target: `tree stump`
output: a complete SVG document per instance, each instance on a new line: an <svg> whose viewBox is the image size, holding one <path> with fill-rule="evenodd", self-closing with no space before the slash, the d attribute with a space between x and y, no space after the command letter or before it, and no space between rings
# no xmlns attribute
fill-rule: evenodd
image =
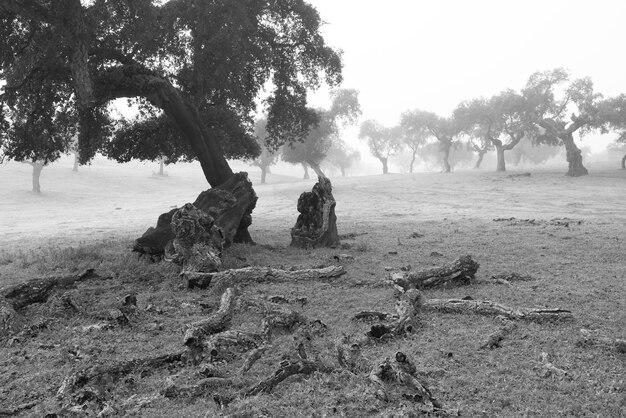
<svg viewBox="0 0 626 418"><path fill-rule="evenodd" d="M226 182L218 186L203 192L199 195L193 204L196 208L201 209L213 218L216 225L221 228L224 236L224 246L227 247L234 242L252 242L247 229L252 221L251 213L256 204L257 198L246 172L241 172L234 175ZM133 251L153 255L163 255L168 242L176 238L171 228L172 218L178 209L176 208L159 216L156 227L151 227L139 238L134 243Z"/></svg>
<svg viewBox="0 0 626 418"><path fill-rule="evenodd" d="M303 248L312 248L324 246L329 247L339 245L339 238L337 230L335 210L336 202L332 194L332 188L330 180L326 177L322 176L318 176L318 181L313 187L311 192L303 192L298 199L297 209L300 214L297 219L295 226L291 230L291 246Z"/></svg>
<svg viewBox="0 0 626 418"><path fill-rule="evenodd" d="M183 271L202 272L216 272L221 266L221 256L224 238L221 228L215 225L213 217L198 209L194 205L187 203L173 215L171 222L171 228L176 237L166 246L165 255L167 259L183 266Z"/></svg>

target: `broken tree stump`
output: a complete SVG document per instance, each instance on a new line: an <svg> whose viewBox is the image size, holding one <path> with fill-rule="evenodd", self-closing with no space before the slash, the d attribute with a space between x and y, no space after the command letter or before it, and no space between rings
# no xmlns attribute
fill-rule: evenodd
<svg viewBox="0 0 626 418"><path fill-rule="evenodd" d="M224 238L222 230L215 223L213 218L202 210L197 209L194 205L188 203L175 212L171 220L171 228L175 236L168 244L165 251L165 255L167 260L183 266L183 271L202 272L215 272L221 267L221 258Z"/></svg>
<svg viewBox="0 0 626 418"><path fill-rule="evenodd" d="M338 277L346 273L344 266L331 266L323 268L296 270L284 270L266 267L249 267L238 269L233 269L210 273L205 273L184 271L181 275L187 282L188 288L198 288L203 289L212 286L217 292L224 288L248 283L309 281L326 279Z"/></svg>
<svg viewBox="0 0 626 418"><path fill-rule="evenodd" d="M422 289L440 286L448 283L469 284L474 278L479 267L478 263L474 261L470 255L466 255L460 257L452 262L441 267L414 272L406 273L395 273L391 275L391 279L392 283L400 287L405 291L412 288Z"/></svg>
<svg viewBox="0 0 626 418"><path fill-rule="evenodd" d="M234 242L252 242L247 229L252 221L251 214L256 204L257 198L246 172L241 172L235 174L224 183L201 193L193 203L195 207L205 212L213 218L216 225L222 229L224 236L224 246L227 247ZM174 209L159 216L156 227L151 227L139 238L134 243L133 251L153 255L162 255L165 250L167 243L175 238L170 226L173 215L179 209Z"/></svg>
<svg viewBox="0 0 626 418"><path fill-rule="evenodd" d="M370 330L366 333L367 337L378 339L394 335L401 335L412 332L416 326L416 321L421 308L424 302L423 296L419 290L410 288L407 292L401 293L396 303L396 315L391 315L381 312L367 311L359 312L352 319L364 319L375 318L381 321L392 321L388 323L381 322L371 326Z"/></svg>
<svg viewBox="0 0 626 418"><path fill-rule="evenodd" d="M494 302L486 300L460 299L426 299L423 305L425 308L447 312L460 313L472 313L486 315L500 315L508 319L517 320L527 320L539 322L545 321L566 320L572 318L571 311L558 308L514 308Z"/></svg>
<svg viewBox="0 0 626 418"><path fill-rule="evenodd" d="M318 176L318 181L313 187L311 192L303 192L298 199L297 209L300 214L297 219L295 225L291 230L291 246L303 248L328 247L339 245L339 238L337 230L335 210L336 202L332 194L332 188L330 180L326 177L322 176Z"/></svg>

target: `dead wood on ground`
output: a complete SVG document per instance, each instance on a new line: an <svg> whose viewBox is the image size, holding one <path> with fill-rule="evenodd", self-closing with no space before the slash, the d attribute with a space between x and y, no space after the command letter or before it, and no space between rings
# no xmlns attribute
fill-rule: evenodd
<svg viewBox="0 0 626 418"><path fill-rule="evenodd" d="M395 273L391 275L391 279L392 283L400 287L405 291L412 288L423 289L439 286L450 283L459 284L469 284L474 278L480 265L474 261L470 255L466 255L458 258L452 262L441 267L408 273Z"/></svg>
<svg viewBox="0 0 626 418"><path fill-rule="evenodd" d="M203 289L211 286L218 292L225 287L229 287L251 283L274 282L294 282L311 281L335 278L347 273L343 266L327 266L329 267L297 270L285 270L267 267L247 267L239 269L231 269L212 273L184 272L180 274L187 282L188 288L199 288Z"/></svg>
<svg viewBox="0 0 626 418"><path fill-rule="evenodd" d="M459 299L426 299L423 305L425 308L440 311L458 313L472 313L486 315L501 315L509 319L516 320L527 320L540 322L545 321L571 319L572 315L571 311L558 308L517 308L511 307L487 300Z"/></svg>
<svg viewBox="0 0 626 418"><path fill-rule="evenodd" d="M298 212L300 212L295 225L291 230L291 246L305 248L324 247L331 247L339 244L339 237L336 222L337 218L335 212L336 202L332 194L332 188L330 180L326 177L322 176L318 176L318 181L313 187L311 192L303 192L298 199L297 208Z"/></svg>
<svg viewBox="0 0 626 418"><path fill-rule="evenodd" d="M576 345L581 347L596 346L608 349L613 350L619 353L626 353L626 339L618 338L613 338L600 335L597 331L594 331L586 329L581 329L580 332L581 336Z"/></svg>

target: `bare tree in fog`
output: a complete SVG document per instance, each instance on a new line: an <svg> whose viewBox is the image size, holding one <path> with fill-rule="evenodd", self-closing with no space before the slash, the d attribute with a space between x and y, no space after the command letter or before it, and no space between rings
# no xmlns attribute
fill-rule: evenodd
<svg viewBox="0 0 626 418"><path fill-rule="evenodd" d="M370 149L370 153L382 163L382 168L383 174L388 174L388 161L390 157L396 154L401 150L402 146L400 139L400 134L399 127L393 128L386 127L374 120L366 120L360 125L359 138L366 141Z"/></svg>
<svg viewBox="0 0 626 418"><path fill-rule="evenodd" d="M67 89L62 88L50 80L46 81L25 91L21 95L8 98L0 106L0 155L2 159L8 159L26 163L32 166L32 191L37 194L41 193L40 176L44 167L70 151L77 126L76 114L71 105L71 92Z"/></svg>

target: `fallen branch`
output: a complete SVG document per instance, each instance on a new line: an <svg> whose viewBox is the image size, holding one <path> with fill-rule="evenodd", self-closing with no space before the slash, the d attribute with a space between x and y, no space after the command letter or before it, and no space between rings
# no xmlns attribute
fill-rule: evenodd
<svg viewBox="0 0 626 418"><path fill-rule="evenodd" d="M210 315L208 318L189 324L183 339L184 345L188 347L191 361L195 363L199 360L203 350L203 341L206 336L218 333L224 330L229 326L232 319L235 303L235 292L233 288L228 288L223 294L221 298L221 303L218 311Z"/></svg>
<svg viewBox="0 0 626 418"><path fill-rule="evenodd" d="M330 266L325 268L294 270L284 270L266 267L249 267L238 269L233 269L210 273L190 272L184 272L180 274L187 282L188 288L206 288L210 285L218 291L223 288L250 283L310 281L326 279L338 277L346 273L344 266Z"/></svg>
<svg viewBox="0 0 626 418"><path fill-rule="evenodd" d="M250 351L246 357L242 366L239 371L239 375L242 375L249 371L256 362L260 359L267 349L267 346L263 346L261 347Z"/></svg>
<svg viewBox="0 0 626 418"><path fill-rule="evenodd" d="M140 370L157 368L167 364L177 363L181 361L184 355L184 350L176 353L172 353L151 357L129 360L107 365L99 364L82 369L67 376L63 381L61 386L57 392L57 396L61 398L88 384L90 381L106 377L112 377L117 379L121 376L136 372Z"/></svg>
<svg viewBox="0 0 626 418"><path fill-rule="evenodd" d="M269 393L280 383L289 377L298 374L309 375L317 371L327 373L334 371L334 369L319 362L305 359L300 359L294 362L287 360L281 361L279 369L275 372L273 376L266 379L253 386L244 393L244 396L254 396L263 393Z"/></svg>
<svg viewBox="0 0 626 418"><path fill-rule="evenodd" d="M399 286L405 291L412 288L422 289L434 287L443 285L447 283L468 284L474 279L475 274L479 267L479 264L472 260L471 255L465 255L448 264L438 268L434 268L415 272L405 273L395 273L391 275L391 280L393 284Z"/></svg>
<svg viewBox="0 0 626 418"><path fill-rule="evenodd" d="M75 283L92 278L101 278L94 271L94 269L89 269L78 275L59 276L35 279L22 283L4 288L0 292L0 297L8 301L14 310L18 310L34 303L42 303L46 302L55 288L67 288L72 287Z"/></svg>
<svg viewBox="0 0 626 418"><path fill-rule="evenodd" d="M200 380L195 385L188 385L182 386L171 383L159 392L163 396L167 398L195 398L203 395L208 391L232 385L234 383L233 379L220 377L211 377Z"/></svg>
<svg viewBox="0 0 626 418"><path fill-rule="evenodd" d="M420 291L416 289L409 289L407 292L401 293L399 299L396 303L396 315L390 315L386 313L369 311L358 312L352 319L377 318L380 320L393 320L389 324L381 323L373 325L366 334L369 337L379 339L386 336L399 335L412 332L415 326L415 322L424 300Z"/></svg>
<svg viewBox="0 0 626 418"><path fill-rule="evenodd" d="M494 302L486 300L446 299L427 299L423 305L424 307L430 309L456 313L473 313L485 315L501 315L508 319L519 320L543 321L571 319L572 317L571 311L557 308L516 308L510 307Z"/></svg>

